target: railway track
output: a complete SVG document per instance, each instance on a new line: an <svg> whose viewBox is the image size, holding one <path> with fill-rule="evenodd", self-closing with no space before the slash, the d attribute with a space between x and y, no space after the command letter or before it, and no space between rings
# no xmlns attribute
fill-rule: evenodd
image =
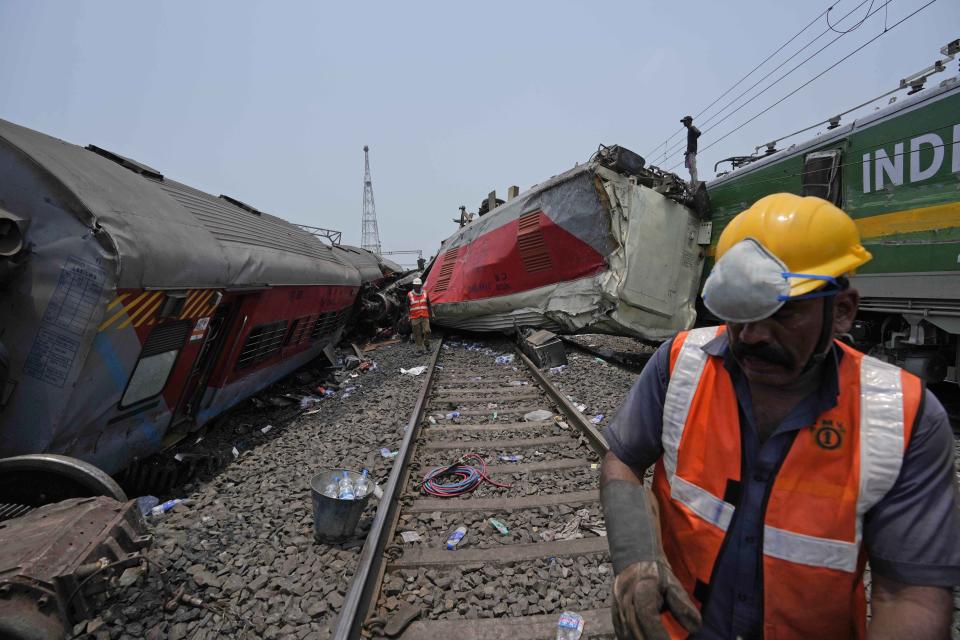
<svg viewBox="0 0 960 640"><path fill-rule="evenodd" d="M584 638L614 637L608 606L612 576L598 495L599 461L607 446L601 434L523 355L504 342L485 342L482 350L454 342L437 345L378 510L334 633L335 638L396 637L412 640L455 637L459 640L506 638L513 640L555 637L559 613L571 609L585 618ZM471 452L484 457L490 480L464 496L443 498L424 495L421 480L428 469L449 465ZM445 542L452 531L463 524L469 532L454 550L447 550ZM524 415L539 409L550 410L553 418L525 422ZM495 353L514 353L512 364L495 364ZM508 533L499 532L488 519L493 518L508 526ZM514 462L500 460L502 456L523 456ZM455 410L461 415L450 419L445 416Z"/></svg>

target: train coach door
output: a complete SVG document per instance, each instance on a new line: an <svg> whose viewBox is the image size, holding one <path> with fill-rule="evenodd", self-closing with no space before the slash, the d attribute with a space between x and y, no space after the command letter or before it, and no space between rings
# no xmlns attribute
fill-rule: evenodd
<svg viewBox="0 0 960 640"><path fill-rule="evenodd" d="M188 377L178 406L172 424L175 425L196 417L209 378L225 343L229 325L236 305L227 303L220 305L209 319L206 328L199 325L206 319L200 318L191 338L201 332L204 342Z"/></svg>

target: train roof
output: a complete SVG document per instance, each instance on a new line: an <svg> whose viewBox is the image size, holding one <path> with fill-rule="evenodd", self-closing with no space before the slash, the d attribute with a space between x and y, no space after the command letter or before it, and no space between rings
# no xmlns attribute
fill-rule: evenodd
<svg viewBox="0 0 960 640"><path fill-rule="evenodd" d="M227 196L216 196L169 179L149 166L96 147L84 148L0 119L0 140L20 151L68 192L68 207L101 237L101 243L117 254L117 286L125 288L179 288L190 287L233 288L278 285L360 285L360 276L352 265L339 259L331 248L306 231L278 217L263 212Z"/></svg>
<svg viewBox="0 0 960 640"><path fill-rule="evenodd" d="M847 124L825 132L814 137L794 144L709 181L707 185L708 189L717 187L787 158L820 147L833 141L847 137L852 133L872 126L885 120L893 118L922 106L929 101L940 99L960 90L960 75L942 81L935 86L906 97L860 117Z"/></svg>
<svg viewBox="0 0 960 640"><path fill-rule="evenodd" d="M411 270L404 267L398 263L386 258L379 256L380 263L382 268L387 270L395 274L402 274Z"/></svg>
<svg viewBox="0 0 960 640"><path fill-rule="evenodd" d="M364 283L375 281L384 277L378 258L374 253L354 246L339 244L332 247L335 254L340 259L354 266L360 273L361 281Z"/></svg>

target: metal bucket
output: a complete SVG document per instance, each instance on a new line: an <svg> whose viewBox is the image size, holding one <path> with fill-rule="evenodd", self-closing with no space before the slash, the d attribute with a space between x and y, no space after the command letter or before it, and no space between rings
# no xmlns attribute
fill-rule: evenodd
<svg viewBox="0 0 960 640"><path fill-rule="evenodd" d="M342 500L328 497L321 492L331 480L332 475L336 473L341 477L346 472L355 485L361 474L350 470L338 468L324 469L311 479L311 489L314 519L314 535L317 540L323 542L337 542L351 537L354 533L372 492L372 479L371 483L371 491L361 498L354 500Z"/></svg>

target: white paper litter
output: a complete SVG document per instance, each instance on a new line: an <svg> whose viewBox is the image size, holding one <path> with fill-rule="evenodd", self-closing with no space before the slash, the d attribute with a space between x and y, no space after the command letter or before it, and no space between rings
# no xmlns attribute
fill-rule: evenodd
<svg viewBox="0 0 960 640"><path fill-rule="evenodd" d="M416 531L401 531L401 537L405 543L409 543L418 542L422 540L418 532Z"/></svg>
<svg viewBox="0 0 960 640"><path fill-rule="evenodd" d="M426 372L427 368L426 366L419 366L409 369L400 369L401 374L414 376L418 376Z"/></svg>

